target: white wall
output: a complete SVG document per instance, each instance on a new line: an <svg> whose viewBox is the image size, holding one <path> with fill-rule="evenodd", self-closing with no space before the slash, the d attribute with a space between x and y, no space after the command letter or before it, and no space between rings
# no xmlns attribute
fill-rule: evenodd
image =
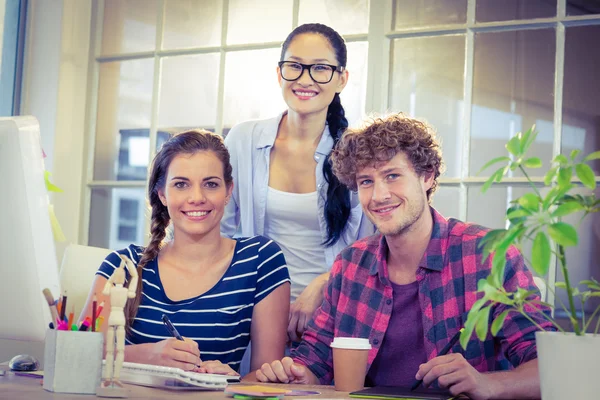
<svg viewBox="0 0 600 400"><path fill-rule="evenodd" d="M39 118L43 147L47 157L45 161L46 168L52 173L51 180L65 192L53 194L51 200L67 241L57 246L57 257L60 261L67 243L78 243L80 236L80 215L85 164L84 159L85 150L84 146L89 57L92 4L92 0L29 0L28 9L21 112Z"/></svg>
<svg viewBox="0 0 600 400"><path fill-rule="evenodd" d="M43 148L47 155L45 162L46 168L52 172L52 181L65 191L55 194L51 200L54 204L57 217L68 241L57 246L57 257L60 261L67 243L78 243L84 166L84 140L89 56L91 9L92 0L29 0L28 7L21 113L36 116L40 123ZM43 343L8 340L0 340L0 362L6 361L16 354L31 354L41 359L43 355ZM3 15L5 0L0 0L0 11Z"/></svg>

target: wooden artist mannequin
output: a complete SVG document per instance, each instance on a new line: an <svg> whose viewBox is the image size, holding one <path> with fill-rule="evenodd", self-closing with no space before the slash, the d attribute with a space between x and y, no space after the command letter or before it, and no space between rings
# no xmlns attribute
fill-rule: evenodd
<svg viewBox="0 0 600 400"><path fill-rule="evenodd" d="M124 308L128 298L134 298L136 294L138 275L135 267L130 259L124 255L120 255L121 263L108 280L105 285L102 293L106 296L110 296L110 313L108 319L108 328L106 334L106 358L105 373L100 387L98 388L97 395L103 397L127 397L127 392L119 380L122 364L124 360L125 334L125 323ZM128 287L124 287L125 279L125 265L131 277L131 281Z"/></svg>

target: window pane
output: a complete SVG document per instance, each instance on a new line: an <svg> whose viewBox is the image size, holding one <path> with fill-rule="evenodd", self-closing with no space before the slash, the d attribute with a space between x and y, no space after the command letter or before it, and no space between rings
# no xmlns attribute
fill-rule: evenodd
<svg viewBox="0 0 600 400"><path fill-rule="evenodd" d="M220 46L221 38L222 12L222 0L200 1L192 0L165 1L164 31L162 45L163 49L168 49L211 46Z"/></svg>
<svg viewBox="0 0 600 400"><path fill-rule="evenodd" d="M467 5L467 0L396 0L394 7L395 12L394 25L395 30L414 27L424 27L430 25L463 24L466 23Z"/></svg>
<svg viewBox="0 0 600 400"><path fill-rule="evenodd" d="M147 51L155 50L156 40L157 6L157 1L139 0L105 0L104 13L104 18L102 34L102 54L114 54Z"/></svg>
<svg viewBox="0 0 600 400"><path fill-rule="evenodd" d="M306 23L313 23L318 22L330 26L342 35L351 34L367 33L369 22L369 0L301 0L300 3L298 20L299 25Z"/></svg>
<svg viewBox="0 0 600 400"><path fill-rule="evenodd" d="M544 162L551 159L553 143L554 72L555 58L555 31L551 29L516 31L496 33L477 33L475 39L473 104L471 123L470 175L476 175L484 164L493 158L508 155L504 145L516 132L527 130L535 123L539 133L535 142L529 150L529 156L538 157ZM534 175L544 175L543 170L531 170ZM494 171L490 169L480 174L487 177ZM520 171L515 171L515 176L521 176Z"/></svg>
<svg viewBox="0 0 600 400"><path fill-rule="evenodd" d="M89 236L89 245L104 248L121 249L132 243L144 245L144 235L146 208L145 192L143 188L93 188L91 198Z"/></svg>
<svg viewBox="0 0 600 400"><path fill-rule="evenodd" d="M413 117L424 118L435 127L441 139L447 177L460 177L461 143L462 134L465 36L461 35L428 38L395 39L393 45L393 59L392 82L390 94L390 103L392 111L401 111Z"/></svg>
<svg viewBox="0 0 600 400"><path fill-rule="evenodd" d="M229 0L229 6L227 44L255 43L262 42L283 41L287 35L292 29L292 0L273 0L257 2L252 2L245 0Z"/></svg>
<svg viewBox="0 0 600 400"><path fill-rule="evenodd" d="M367 81L367 66L368 42L352 42L347 44L348 58L347 68L349 72L349 78L346 86L340 95L346 116L351 126L355 126L363 121L365 112L366 91Z"/></svg>
<svg viewBox="0 0 600 400"><path fill-rule="evenodd" d="M456 186L442 186L438 184L438 186L432 197L431 205L446 218L453 218L460 219L460 188Z"/></svg>
<svg viewBox="0 0 600 400"><path fill-rule="evenodd" d="M566 16L586 15L595 14L600 14L600 4L598 1L590 0L567 0L566 3Z"/></svg>
<svg viewBox="0 0 600 400"><path fill-rule="evenodd" d="M216 118L219 63L220 56L218 53L187 56L167 57L162 60L160 104L158 123L159 129L172 127L191 128L201 127L214 129Z"/></svg>
<svg viewBox="0 0 600 400"><path fill-rule="evenodd" d="M141 59L128 61L104 63L100 65L98 93L98 106L95 145L94 168L94 180L145 180L148 162L149 136L152 91L153 69L154 63L153 59Z"/></svg>
<svg viewBox="0 0 600 400"><path fill-rule="evenodd" d="M224 125L227 129L240 122L253 119L260 119L273 117L285 110L286 106L282 98L281 90L278 84L276 69L280 54L280 48L250 51L240 51L230 52L226 56L224 104Z"/></svg>
<svg viewBox="0 0 600 400"><path fill-rule="evenodd" d="M600 26L570 27L566 29L565 56L563 92L563 118L562 141L562 153L569 154L572 149L579 149L585 154L600 150L600 94L600 46L590 38L600 38ZM600 161L594 161L591 165L597 175L600 175Z"/></svg>
<svg viewBox="0 0 600 400"><path fill-rule="evenodd" d="M527 19L544 18L550 18L556 16L557 8L557 0L504 0L500 1L496 0L477 0L476 5L476 18L477 22L484 22Z"/></svg>
<svg viewBox="0 0 600 400"><path fill-rule="evenodd" d="M566 255L570 281L574 286L582 280L593 278L600 281L600 264L597 262L600 257L600 243L598 227L600 226L600 217L598 213L594 213L581 220L582 214L573 214L563 218L563 221L577 227L579 242L577 246L566 248ZM592 313L600 304L600 298L592 298L586 305L585 310ZM557 294L562 300L564 304L569 304L565 290L559 290ZM575 194L588 195L592 193L587 189L581 188L572 193ZM556 281L564 281L564 277L560 268L558 267ZM576 305L578 310L582 310L579 300ZM600 190L596 189L595 195L600 197ZM585 285L579 288L586 291ZM561 304L557 301L557 305Z"/></svg>

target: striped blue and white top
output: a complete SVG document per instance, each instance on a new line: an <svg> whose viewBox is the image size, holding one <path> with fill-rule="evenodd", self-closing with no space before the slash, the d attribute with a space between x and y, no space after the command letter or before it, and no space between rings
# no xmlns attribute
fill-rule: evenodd
<svg viewBox="0 0 600 400"><path fill-rule="evenodd" d="M251 238L239 238L236 243L232 262L219 282L202 295L181 301L173 301L168 298L161 283L157 260L150 261L142 270L142 299L130 333L126 340L126 344L137 344L160 341L171 337L161 319L162 314L167 314L181 335L194 340L198 343L203 360L218 360L231 366L237 371L250 339L251 320L254 306L271 293L275 288L290 281L284 257L279 246L273 241L261 236L256 236ZM137 265L142 255L143 247L131 244L128 248L114 252L107 256L96 274L108 278L119 265L118 253L126 255Z"/></svg>

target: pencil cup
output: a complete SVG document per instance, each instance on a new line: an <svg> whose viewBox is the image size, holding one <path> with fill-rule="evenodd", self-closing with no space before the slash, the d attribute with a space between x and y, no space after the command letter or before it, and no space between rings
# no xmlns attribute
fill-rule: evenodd
<svg viewBox="0 0 600 400"><path fill-rule="evenodd" d="M349 392L355 391L363 389L367 368L369 351L371 347L368 339L358 338L335 337L331 345L333 353L334 374L335 390Z"/></svg>
<svg viewBox="0 0 600 400"><path fill-rule="evenodd" d="M49 329L46 333L45 342L43 388L48 391L62 393L95 394L101 380L103 349L103 334L99 332L66 331Z"/></svg>

